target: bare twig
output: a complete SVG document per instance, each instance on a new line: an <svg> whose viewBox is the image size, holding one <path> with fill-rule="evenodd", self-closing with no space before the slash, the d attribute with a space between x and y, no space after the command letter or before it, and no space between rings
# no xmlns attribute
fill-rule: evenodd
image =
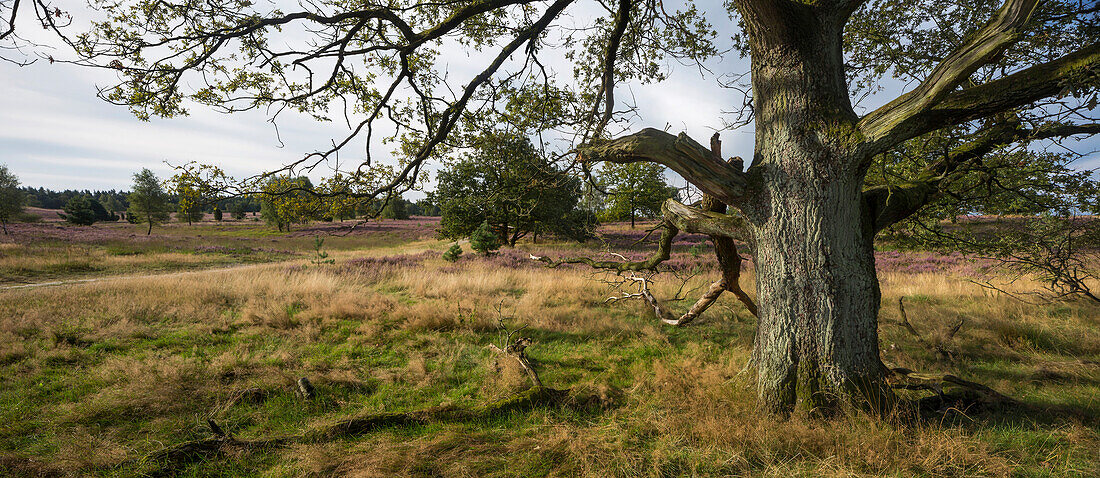
<svg viewBox="0 0 1100 478"><path fill-rule="evenodd" d="M525 325L517 329L509 329L505 323L505 318L501 310L503 304L503 300L497 305L498 317L498 328L500 329L502 338L500 344L490 344L488 347L495 352L501 355L505 355L511 357L517 361L527 374L536 389L542 389L544 386L538 374L526 353L526 348L530 346L533 342L530 338L524 337L516 337L513 341L514 336L528 327Z"/></svg>

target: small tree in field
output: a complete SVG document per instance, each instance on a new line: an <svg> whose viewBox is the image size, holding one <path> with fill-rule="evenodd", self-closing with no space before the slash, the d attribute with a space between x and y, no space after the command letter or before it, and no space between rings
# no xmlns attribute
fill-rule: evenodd
<svg viewBox="0 0 1100 478"><path fill-rule="evenodd" d="M177 217L179 221L186 221L190 225L203 219L203 203L204 199L202 190L197 176L188 171L186 171L174 176L171 181L175 186L175 192L178 198L177 209Z"/></svg>
<svg viewBox="0 0 1100 478"><path fill-rule="evenodd" d="M19 182L17 177L11 173L6 165L0 165L0 224L3 228L4 233L9 234L6 226L10 221L22 213L25 196L19 189Z"/></svg>
<svg viewBox="0 0 1100 478"><path fill-rule="evenodd" d="M263 192L260 196L261 202L261 214L267 223L276 226L279 231L290 231L291 225L297 223L304 223L318 217L323 205L316 196L309 193L313 186L307 176L293 177L285 175L271 177L263 186Z"/></svg>
<svg viewBox="0 0 1100 478"><path fill-rule="evenodd" d="M128 198L130 205L127 212L128 218L132 223L147 223L147 235L151 234L152 226L167 222L170 218L168 196L162 187L160 182L152 171L148 169L143 169L134 175L134 184Z"/></svg>
<svg viewBox="0 0 1100 478"><path fill-rule="evenodd" d="M216 207L214 209L213 216L214 220L219 222L223 220L223 214L220 208Z"/></svg>
<svg viewBox="0 0 1100 478"><path fill-rule="evenodd" d="M458 243L454 243L442 256L443 259L449 262L455 262L459 259L463 252L461 247Z"/></svg>
<svg viewBox="0 0 1100 478"><path fill-rule="evenodd" d="M469 236L482 221L487 221L501 244L514 246L518 240L529 235L550 234L581 241L589 237L591 222L577 206L580 193L580 180L570 176L546 159L527 137L512 132L491 131L482 133L473 140L471 151L450 163L438 175L437 189L428 195L431 202L437 204L441 214L440 235L453 239Z"/></svg>
<svg viewBox="0 0 1100 478"><path fill-rule="evenodd" d="M484 255L490 255L493 251L497 250L501 247L496 235L491 232L488 222L484 222L470 235L470 243L472 248Z"/></svg>
<svg viewBox="0 0 1100 478"><path fill-rule="evenodd" d="M664 180L665 168L659 164L639 162L621 165L610 163L606 164L598 180L608 189L608 195L605 201L605 208L601 215L603 220L630 220L631 228L635 228L637 217L652 218L660 216L662 203L675 196Z"/></svg>
<svg viewBox="0 0 1100 478"><path fill-rule="evenodd" d="M86 195L79 195L71 198L63 208L64 214L60 214L66 221L72 224L84 226L96 223L96 211L91 202L95 201Z"/></svg>

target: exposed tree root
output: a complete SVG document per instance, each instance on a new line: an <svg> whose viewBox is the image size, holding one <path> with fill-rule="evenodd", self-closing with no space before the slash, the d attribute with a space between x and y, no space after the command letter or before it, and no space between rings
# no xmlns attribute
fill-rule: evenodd
<svg viewBox="0 0 1100 478"><path fill-rule="evenodd" d="M185 442L151 453L138 461L139 467L144 469L144 474L155 476L168 474L182 466L233 451L251 451L288 446L293 444L324 441L361 435L380 429L442 423L476 421L510 413L529 410L537 407L570 404L583 407L588 405L588 401L572 399L568 390L559 390L542 387L534 387L511 397L492 403L472 408L437 407L423 410L404 412L374 413L353 417L318 426L299 434L276 437L244 439L224 434L216 424L210 428L217 429L214 437Z"/></svg>

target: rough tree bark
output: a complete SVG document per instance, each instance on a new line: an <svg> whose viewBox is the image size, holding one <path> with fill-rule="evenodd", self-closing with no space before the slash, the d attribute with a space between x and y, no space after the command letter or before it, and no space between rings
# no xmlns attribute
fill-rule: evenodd
<svg viewBox="0 0 1100 478"><path fill-rule="evenodd" d="M760 311L754 353L758 375L759 407L775 413L787 414L799 400L810 409L831 409L842 403L861 403L880 410L893 397L885 383L886 370L879 358L877 322L880 294L874 266L873 243L874 230L863 210L862 183L864 173L853 159L857 118L851 106L845 78L841 43L843 22L823 17L809 6L788 2L745 2L742 8L750 38L757 143L747 194L740 207L748 221L756 247L757 294Z"/></svg>

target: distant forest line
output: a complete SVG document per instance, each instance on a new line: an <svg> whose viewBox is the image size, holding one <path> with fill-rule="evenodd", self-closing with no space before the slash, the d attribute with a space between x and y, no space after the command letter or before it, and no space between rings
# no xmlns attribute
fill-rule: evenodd
<svg viewBox="0 0 1100 478"><path fill-rule="evenodd" d="M96 200L107 210L113 212L125 211L129 206L128 196L131 191L115 190L66 189L58 191L41 187L36 188L25 186L18 189L24 193L25 201L25 206L47 209L62 209L68 201L75 197L82 196L87 196ZM216 207L223 211L243 210L244 212L257 213L261 212L261 199L249 197L223 198L204 205L204 212L212 212ZM399 199L405 202L411 215L439 216L439 209L424 199L415 202ZM170 207L173 211L177 209L179 198L179 194L169 194Z"/></svg>

